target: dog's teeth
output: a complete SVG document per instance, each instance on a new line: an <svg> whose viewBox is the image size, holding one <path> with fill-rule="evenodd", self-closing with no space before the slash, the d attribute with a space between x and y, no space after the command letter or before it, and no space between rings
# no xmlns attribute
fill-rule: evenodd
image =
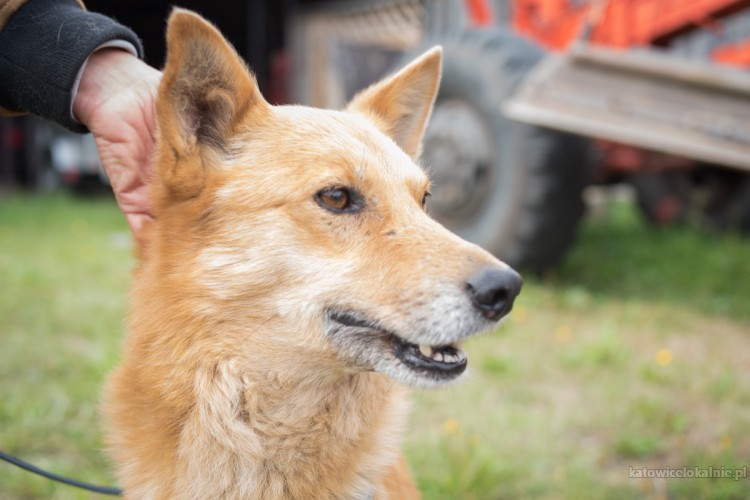
<svg viewBox="0 0 750 500"><path fill-rule="evenodd" d="M429 345L419 345L419 350L422 356L431 360L444 363L455 363L460 360L460 356L451 352L447 352L441 347L433 347Z"/></svg>

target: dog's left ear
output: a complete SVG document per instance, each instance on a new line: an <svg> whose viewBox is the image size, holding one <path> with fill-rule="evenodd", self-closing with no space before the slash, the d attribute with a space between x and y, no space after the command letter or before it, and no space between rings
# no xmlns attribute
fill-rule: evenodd
<svg viewBox="0 0 750 500"><path fill-rule="evenodd" d="M364 114L373 121L382 131L388 135L410 156L415 159L419 157L423 135L438 91L441 73L442 51L441 47L434 47L394 75L378 82L356 95L347 107L347 111Z"/></svg>

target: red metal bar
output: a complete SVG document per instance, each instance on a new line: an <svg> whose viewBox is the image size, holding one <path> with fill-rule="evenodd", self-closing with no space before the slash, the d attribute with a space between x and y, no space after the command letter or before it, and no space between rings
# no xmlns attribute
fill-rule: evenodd
<svg viewBox="0 0 750 500"><path fill-rule="evenodd" d="M466 7L469 17L471 25L475 27L485 27L494 25L496 22L494 14L488 0L466 0Z"/></svg>
<svg viewBox="0 0 750 500"><path fill-rule="evenodd" d="M750 40L739 43L726 46L715 49L712 54L712 58L716 61L721 63L744 68L750 67Z"/></svg>
<svg viewBox="0 0 750 500"><path fill-rule="evenodd" d="M653 44L683 31L711 24L714 19L736 10L750 6L749 0L609 0L599 21L593 29L591 40L596 43L617 47ZM558 50L565 49L579 35L589 8L572 5L568 0L515 0L513 6L513 25L516 30L533 38L547 47Z"/></svg>

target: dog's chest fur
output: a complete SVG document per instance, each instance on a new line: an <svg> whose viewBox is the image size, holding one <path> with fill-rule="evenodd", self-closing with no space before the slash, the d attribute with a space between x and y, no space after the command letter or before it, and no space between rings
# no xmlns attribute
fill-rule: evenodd
<svg viewBox="0 0 750 500"><path fill-rule="evenodd" d="M168 471L151 471L154 481L130 492L131 498L161 498L166 491L170 498L326 498L361 499L382 497L382 478L399 453L398 445L407 409L403 389L382 375L371 373L343 376L324 385L320 380L294 382L269 372L260 380L238 373L235 364L229 361L197 372L194 384L201 389L175 438L176 461L168 461L182 470L175 474ZM148 429L144 427L141 439L149 439ZM173 485L164 484L167 477L175 478ZM144 457L129 457L141 462Z"/></svg>

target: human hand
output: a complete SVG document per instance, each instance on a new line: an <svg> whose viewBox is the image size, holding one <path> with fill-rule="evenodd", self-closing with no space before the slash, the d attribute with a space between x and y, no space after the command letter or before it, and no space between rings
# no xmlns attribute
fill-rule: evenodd
<svg viewBox="0 0 750 500"><path fill-rule="evenodd" d="M155 134L155 100L161 76L160 72L124 50L107 48L97 51L90 57L84 70L73 106L73 114L93 133L102 163L110 181L117 201L135 238L141 240L146 223L153 219L147 187L153 158Z"/></svg>

